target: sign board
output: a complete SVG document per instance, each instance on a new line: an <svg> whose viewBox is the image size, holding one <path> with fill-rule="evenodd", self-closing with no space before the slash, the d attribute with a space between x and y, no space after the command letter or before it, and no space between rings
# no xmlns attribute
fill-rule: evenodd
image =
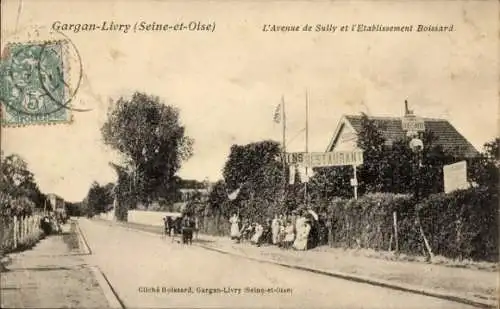
<svg viewBox="0 0 500 309"><path fill-rule="evenodd" d="M452 164L443 166L444 184L444 192L447 193L457 190L462 189L466 189L470 186L467 181L467 170L466 161L462 161Z"/></svg>
<svg viewBox="0 0 500 309"><path fill-rule="evenodd" d="M340 166L344 166L361 165L363 162L363 151L336 151L334 152L310 153L285 153L285 162L289 164L294 164L312 168L313 167Z"/></svg>
<svg viewBox="0 0 500 309"><path fill-rule="evenodd" d="M358 182L356 178L351 178L350 181L351 186L358 186Z"/></svg>
<svg viewBox="0 0 500 309"><path fill-rule="evenodd" d="M294 153L286 153L284 154L286 163L292 165L303 165L307 153L296 152Z"/></svg>
<svg viewBox="0 0 500 309"><path fill-rule="evenodd" d="M425 124L424 120L420 117L412 116L406 116L402 118L402 128L404 131L415 132L425 131Z"/></svg>

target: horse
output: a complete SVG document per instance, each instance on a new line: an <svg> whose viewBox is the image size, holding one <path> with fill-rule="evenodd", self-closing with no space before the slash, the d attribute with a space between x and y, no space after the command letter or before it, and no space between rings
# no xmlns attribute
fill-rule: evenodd
<svg viewBox="0 0 500 309"><path fill-rule="evenodd" d="M182 233L182 218L178 217L168 216L164 218L164 229L163 236L165 239L167 235L171 237L172 242L174 242L176 234L177 235L183 234Z"/></svg>
<svg viewBox="0 0 500 309"><path fill-rule="evenodd" d="M184 244L192 244L193 234L196 230L196 221L191 217L186 215L182 217L176 217L168 216L164 218L164 230L163 237L166 237L168 234L171 238L173 243L177 235L181 236L182 242Z"/></svg>
<svg viewBox="0 0 500 309"><path fill-rule="evenodd" d="M193 234L194 231L196 227L196 224L193 218L189 217L190 216L185 216L182 220L182 240L183 244L192 244Z"/></svg>

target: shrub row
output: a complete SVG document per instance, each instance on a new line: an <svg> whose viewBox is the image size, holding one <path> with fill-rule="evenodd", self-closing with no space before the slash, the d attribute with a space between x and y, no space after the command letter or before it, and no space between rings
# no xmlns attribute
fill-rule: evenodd
<svg viewBox="0 0 500 309"><path fill-rule="evenodd" d="M356 200L337 199L330 202L327 208L327 216L332 222L333 245L349 248L369 248L377 250L387 250L395 248L393 211L397 212L398 243L400 252L412 254L425 254L425 248L419 222L434 254L452 258L494 261L498 261L498 193L484 188L471 188L473 189L455 191L450 194L443 193L431 195L416 205L411 196L390 194L367 194Z"/></svg>
<svg viewBox="0 0 500 309"><path fill-rule="evenodd" d="M475 260L498 261L498 222L498 207L499 203L498 192L484 188L475 188L471 189L456 191L450 194L443 193L432 195L417 206L422 220L422 226L428 235L431 246L435 253L452 258L469 258Z"/></svg>
<svg viewBox="0 0 500 309"><path fill-rule="evenodd" d="M386 193L366 194L357 199L338 199L316 202L313 206L320 215L321 229L326 235L319 235L327 239L330 233L330 246L349 248L366 248L378 250L394 250L396 246L393 213L397 215L398 246L399 252L414 255L425 255L426 251L420 226L434 254L452 258L492 261L498 261L498 214L498 192L480 188L472 188L446 194L442 193L431 195L416 205L411 195L405 195ZM227 235L230 227L225 216L204 216L200 212L202 232L214 235ZM257 203L247 202L241 213L242 217L247 218L253 221L268 215Z"/></svg>

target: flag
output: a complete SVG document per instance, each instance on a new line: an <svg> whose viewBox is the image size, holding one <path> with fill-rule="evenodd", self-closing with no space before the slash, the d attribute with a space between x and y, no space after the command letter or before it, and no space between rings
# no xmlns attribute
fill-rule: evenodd
<svg viewBox="0 0 500 309"><path fill-rule="evenodd" d="M281 104L282 103L278 104L275 110L273 120L276 123L280 123L281 121Z"/></svg>
<svg viewBox="0 0 500 309"><path fill-rule="evenodd" d="M237 197L241 189L242 188L239 188L237 189L228 195L229 200L235 200Z"/></svg>
<svg viewBox="0 0 500 309"><path fill-rule="evenodd" d="M294 184L295 180L296 171L296 167L291 165L290 164L289 173L289 184Z"/></svg>

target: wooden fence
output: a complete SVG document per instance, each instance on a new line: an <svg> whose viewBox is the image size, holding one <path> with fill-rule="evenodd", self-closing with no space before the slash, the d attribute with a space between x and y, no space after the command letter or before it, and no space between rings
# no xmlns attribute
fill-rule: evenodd
<svg viewBox="0 0 500 309"><path fill-rule="evenodd" d="M41 214L35 214L25 217L0 217L0 256L6 253L31 245L38 240L42 233L40 226Z"/></svg>

